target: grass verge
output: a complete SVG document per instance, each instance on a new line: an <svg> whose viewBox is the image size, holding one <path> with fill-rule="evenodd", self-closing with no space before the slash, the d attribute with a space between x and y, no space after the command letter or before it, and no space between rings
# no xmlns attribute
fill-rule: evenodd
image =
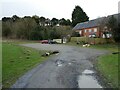
<svg viewBox="0 0 120 90"><path fill-rule="evenodd" d="M90 48L92 48L104 50L108 50L114 52L118 52L118 44L98 44L96 45L91 45Z"/></svg>
<svg viewBox="0 0 120 90"><path fill-rule="evenodd" d="M107 50L115 52L118 52L118 44L97 44L95 45L89 45L91 46L86 48L90 48L91 48L103 50ZM73 46L82 47L82 44L76 44L76 42L72 43L74 42L69 42L64 45L69 45ZM87 47L83 47L85 48Z"/></svg>
<svg viewBox="0 0 120 90"><path fill-rule="evenodd" d="M17 79L27 71L31 69L37 65L45 60L47 58L41 57L41 53L42 54L46 51L40 51L30 48L20 46L15 43L15 45L12 41L12 43L8 42L10 43L3 43L2 46L2 72L3 70L2 75L2 80L3 88L8 88L13 84L14 84Z"/></svg>
<svg viewBox="0 0 120 90"><path fill-rule="evenodd" d="M99 57L98 60L97 64L97 68L101 74L102 74L105 79L106 79L107 83L109 83L110 86L116 88L118 87L118 54L114 55L112 54L108 54L110 55L104 55Z"/></svg>

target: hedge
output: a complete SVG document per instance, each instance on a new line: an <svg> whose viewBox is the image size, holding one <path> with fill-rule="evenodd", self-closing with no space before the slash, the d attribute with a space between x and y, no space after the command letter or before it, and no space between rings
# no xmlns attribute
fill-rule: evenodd
<svg viewBox="0 0 120 90"><path fill-rule="evenodd" d="M102 44L109 42L109 43L113 43L115 41L113 39L109 38L110 39L100 38L95 38L81 37L71 37L71 42L84 42L89 43Z"/></svg>

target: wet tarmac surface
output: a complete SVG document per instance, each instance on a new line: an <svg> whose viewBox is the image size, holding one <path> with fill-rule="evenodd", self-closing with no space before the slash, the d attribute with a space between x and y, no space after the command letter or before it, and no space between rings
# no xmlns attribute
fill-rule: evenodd
<svg viewBox="0 0 120 90"><path fill-rule="evenodd" d="M79 88L102 88L102 87L97 80L94 75L96 74L91 70L85 70L81 73L83 74L78 77L78 82Z"/></svg>
<svg viewBox="0 0 120 90"><path fill-rule="evenodd" d="M91 69L93 69L93 65L91 62L91 60L93 60L100 55L108 53L108 51L99 50L87 48L78 47L63 45L56 44L58 45L53 45L36 43L34 44L21 44L24 46L30 47L34 48L38 50L58 50L59 52L60 53L49 58L49 60L47 60L41 64L31 70L26 73L21 77L16 82L12 87L13 88L100 88L102 87L95 77L95 75L98 75ZM91 84L88 85L89 81Z"/></svg>

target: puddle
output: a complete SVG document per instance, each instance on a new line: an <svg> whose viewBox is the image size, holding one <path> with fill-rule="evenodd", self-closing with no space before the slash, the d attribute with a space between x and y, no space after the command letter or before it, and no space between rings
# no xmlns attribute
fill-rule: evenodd
<svg viewBox="0 0 120 90"><path fill-rule="evenodd" d="M54 55L59 55L59 53L58 53Z"/></svg>
<svg viewBox="0 0 120 90"><path fill-rule="evenodd" d="M68 63L70 65L73 63Z"/></svg>
<svg viewBox="0 0 120 90"><path fill-rule="evenodd" d="M94 74L95 73L91 70L85 70L81 73L83 74L88 75Z"/></svg>
<svg viewBox="0 0 120 90"><path fill-rule="evenodd" d="M62 64L58 64L57 66L62 66Z"/></svg>
<svg viewBox="0 0 120 90"><path fill-rule="evenodd" d="M58 66L62 66L64 62L62 61L64 60L56 60L56 65Z"/></svg>
<svg viewBox="0 0 120 90"><path fill-rule="evenodd" d="M78 82L79 88L102 88L102 86L98 83L97 79L93 76L94 72L91 70L85 70L81 73L83 74L78 77Z"/></svg>
<svg viewBox="0 0 120 90"><path fill-rule="evenodd" d="M71 65L75 62L69 62L71 61L68 62L62 59L57 59L55 62L56 65L59 66L68 65L66 64Z"/></svg>
<svg viewBox="0 0 120 90"><path fill-rule="evenodd" d="M77 61L73 59L72 61L73 63Z"/></svg>

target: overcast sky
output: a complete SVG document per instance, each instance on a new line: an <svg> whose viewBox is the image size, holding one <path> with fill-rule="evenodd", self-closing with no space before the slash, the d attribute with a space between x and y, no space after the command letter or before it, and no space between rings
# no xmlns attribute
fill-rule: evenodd
<svg viewBox="0 0 120 90"><path fill-rule="evenodd" d="M118 3L120 0L2 0L0 1L1 7L0 9L2 9L1 11L0 20L3 17L10 17L14 15L17 15L21 17L26 16L34 16L32 15L44 16L44 17L52 19L54 17L58 19L64 18L67 19L71 19L71 16L72 12L76 5L79 5L86 13L89 16L90 20L93 19L100 17L114 14L118 13Z"/></svg>

